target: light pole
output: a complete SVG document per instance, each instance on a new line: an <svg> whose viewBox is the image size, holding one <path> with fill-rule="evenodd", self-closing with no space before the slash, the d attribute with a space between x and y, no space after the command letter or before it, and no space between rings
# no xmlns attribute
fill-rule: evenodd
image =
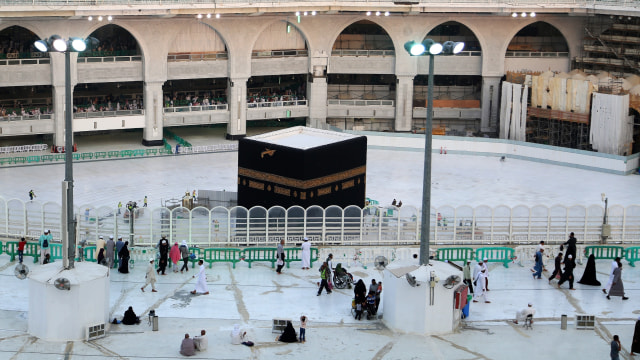
<svg viewBox="0 0 640 360"><path fill-rule="evenodd" d="M74 215L73 202L73 141L72 118L72 100L70 66L70 52L81 52L87 49L87 42L94 44L98 40L91 38L86 40L76 37L72 37L66 40L58 35L53 35L45 40L39 40L34 43L35 48L39 51L44 52L59 52L65 54L65 167L65 176L62 186L63 222L62 243L63 241L63 253L67 252L67 257L63 256L63 267L68 270L74 268L74 264L76 245L75 237L76 233L76 220Z"/></svg>
<svg viewBox="0 0 640 360"><path fill-rule="evenodd" d="M423 188L421 226L420 247L420 257L419 261L421 265L427 265L429 261L430 221L431 178L432 136L433 105L434 69L434 55L454 55L462 51L464 47L464 43L458 42L447 41L442 44L436 42L431 39L425 39L420 43L413 41L405 42L405 48L411 56L421 56L428 52L429 60L428 89L425 131L425 144L424 165Z"/></svg>

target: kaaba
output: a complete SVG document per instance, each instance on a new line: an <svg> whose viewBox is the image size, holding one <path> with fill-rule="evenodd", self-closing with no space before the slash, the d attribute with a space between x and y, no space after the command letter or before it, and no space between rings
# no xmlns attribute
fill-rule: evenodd
<svg viewBox="0 0 640 360"><path fill-rule="evenodd" d="M238 205L248 208L255 206L272 207L277 205L288 208L296 204L305 208L316 205L326 208L332 204L344 208L350 205L355 205L363 208L365 204L367 137L299 126L245 138L239 140L238 165Z"/></svg>

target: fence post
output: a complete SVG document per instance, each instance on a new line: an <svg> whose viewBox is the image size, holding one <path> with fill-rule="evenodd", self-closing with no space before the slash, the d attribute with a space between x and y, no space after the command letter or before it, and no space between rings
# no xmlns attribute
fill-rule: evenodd
<svg viewBox="0 0 640 360"><path fill-rule="evenodd" d="M231 235L231 213L230 209L226 209L227 213L227 236L228 242L232 242Z"/></svg>
<svg viewBox="0 0 640 360"><path fill-rule="evenodd" d="M215 225L212 223L211 209L208 209L208 243L210 247L212 239L211 236L212 236L212 232L211 228Z"/></svg>
<svg viewBox="0 0 640 360"><path fill-rule="evenodd" d="M454 210L453 229L453 238L452 240L455 245L457 242L457 212L458 208L456 207Z"/></svg>
<svg viewBox="0 0 640 360"><path fill-rule="evenodd" d="M622 223L622 227L621 240L624 245L625 239L626 223L627 207L623 208Z"/></svg>
<svg viewBox="0 0 640 360"><path fill-rule="evenodd" d="M490 239L493 240L494 230L494 226L495 212L495 208L492 208L491 213L491 217L490 234Z"/></svg>
<svg viewBox="0 0 640 360"><path fill-rule="evenodd" d="M189 241L192 242L192 210L188 209L187 208L189 215L189 228L188 232L189 236Z"/></svg>
<svg viewBox="0 0 640 360"><path fill-rule="evenodd" d="M527 241L531 241L531 225L532 211L531 207L528 207L529 216L528 217L528 226Z"/></svg>
<svg viewBox="0 0 640 360"><path fill-rule="evenodd" d="M266 209L265 222L265 238L268 243L269 240L269 214L268 209ZM277 225L276 227L276 232L277 230ZM285 238L285 242L286 244L286 240Z"/></svg>
<svg viewBox="0 0 640 360"><path fill-rule="evenodd" d="M26 205L23 201L23 234L27 234L27 214Z"/></svg>
<svg viewBox="0 0 640 360"><path fill-rule="evenodd" d="M342 214L341 219L341 234L340 239L341 237L341 241L343 244L345 240L344 237L344 220L345 216L344 209L341 209Z"/></svg>
<svg viewBox="0 0 640 360"><path fill-rule="evenodd" d="M471 240L473 244L475 241L475 236L476 218L476 210L474 207L472 213L471 232Z"/></svg>
<svg viewBox="0 0 640 360"><path fill-rule="evenodd" d="M288 239L288 211L285 210L285 217L284 222L285 220L284 227L284 231L285 243ZM305 234L303 237L303 239L305 235L306 236Z"/></svg>
<svg viewBox="0 0 640 360"><path fill-rule="evenodd" d="M551 212L550 208L547 207L547 230L546 239L549 240L550 232L550 222L551 216L550 212ZM566 239L566 236L565 237Z"/></svg>
<svg viewBox="0 0 640 360"><path fill-rule="evenodd" d="M513 208L511 207L509 207L510 211L509 220L509 244L512 244L513 242Z"/></svg>
<svg viewBox="0 0 640 360"><path fill-rule="evenodd" d="M566 235L569 231L569 208L565 206L565 233ZM586 232L585 230L585 234L586 236ZM586 213L586 208L585 211ZM583 238L584 240L584 235Z"/></svg>

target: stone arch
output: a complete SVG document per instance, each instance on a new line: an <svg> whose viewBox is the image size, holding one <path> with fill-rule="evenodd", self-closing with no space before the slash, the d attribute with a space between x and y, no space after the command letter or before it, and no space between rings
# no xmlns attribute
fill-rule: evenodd
<svg viewBox="0 0 640 360"><path fill-rule="evenodd" d="M530 41L523 47L518 47L518 49L534 51L556 51L569 52L569 45L565 34L551 23L543 21L536 21L534 20L511 33L503 47L502 52L503 54L510 49L510 45L516 51L515 45L521 45L516 41L516 37L526 37L527 33L537 34L541 32L550 35L549 37L555 38L559 41L552 44L550 49L549 46L548 41L546 41L547 45L542 46L542 39L539 43ZM532 37L543 37L541 36L529 36ZM542 26L542 29L537 27Z"/></svg>
<svg viewBox="0 0 640 360"><path fill-rule="evenodd" d="M205 22L198 21L186 27L182 27L180 32L176 34L168 48L168 53L201 51L208 52L223 52L228 53L228 48L227 43L223 36L216 28ZM190 38L188 42L183 41L185 36L196 34L196 39ZM215 35L213 39L210 38L206 35L210 34L212 29Z"/></svg>
<svg viewBox="0 0 640 360"><path fill-rule="evenodd" d="M446 41L463 42L465 43L464 51L482 51L482 45L477 31L472 30L469 26L461 22L454 20L448 20L440 23L429 30L423 39L430 38L437 42L442 43Z"/></svg>
<svg viewBox="0 0 640 360"><path fill-rule="evenodd" d="M138 40L143 37L134 33L133 29L125 25L114 22L109 23L97 23L90 28L89 33L86 37L94 37L101 41L100 42L99 47L111 49L114 44L104 40L110 35L109 32L114 30L118 32L123 31L127 33L130 37L129 41L134 41L136 48L136 55L140 55L144 56L145 51L142 42ZM118 44L115 44L114 50L119 49Z"/></svg>
<svg viewBox="0 0 640 360"><path fill-rule="evenodd" d="M299 26L292 21L279 19L265 24L260 30L252 45L252 51L257 50L300 50L298 43L301 39L303 47L310 52L310 46L309 39ZM268 33L274 33L278 31L278 26L282 26L281 30L287 35L287 26L294 30L298 36L294 38L284 39L289 36L284 37L272 36ZM271 39L277 39L275 43L272 44L275 46L281 46L281 48L269 48L261 49L257 47L264 38L264 40ZM295 47L287 47L290 45Z"/></svg>
<svg viewBox="0 0 640 360"><path fill-rule="evenodd" d="M8 24L0 29L0 52L1 53L7 53L11 50L16 50L20 53L32 52L34 42L41 39L36 32L22 25Z"/></svg>
<svg viewBox="0 0 640 360"><path fill-rule="evenodd" d="M338 33L334 35L333 39L335 39L331 45L332 50L336 48L336 44L340 41L340 37L348 30L356 25L360 24L369 26L372 25L376 26L385 33L380 35L386 35L391 49L376 48L375 40L373 40L372 48L370 50L376 49L377 50L395 50L397 46L394 39L390 36L391 32L379 23L367 17L361 17L361 18L350 21L350 23L341 28ZM364 48L370 46L366 44L366 39L362 38ZM386 47L385 44L381 44L382 47ZM340 46L346 46L344 45L337 45Z"/></svg>

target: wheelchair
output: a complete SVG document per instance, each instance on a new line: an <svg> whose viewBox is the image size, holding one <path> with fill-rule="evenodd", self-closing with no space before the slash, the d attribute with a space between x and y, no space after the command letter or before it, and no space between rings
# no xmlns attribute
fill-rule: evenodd
<svg viewBox="0 0 640 360"><path fill-rule="evenodd" d="M338 263L333 273L333 284L336 288L341 289L350 288L353 283L353 276L349 273L343 268L342 269L341 263Z"/></svg>

